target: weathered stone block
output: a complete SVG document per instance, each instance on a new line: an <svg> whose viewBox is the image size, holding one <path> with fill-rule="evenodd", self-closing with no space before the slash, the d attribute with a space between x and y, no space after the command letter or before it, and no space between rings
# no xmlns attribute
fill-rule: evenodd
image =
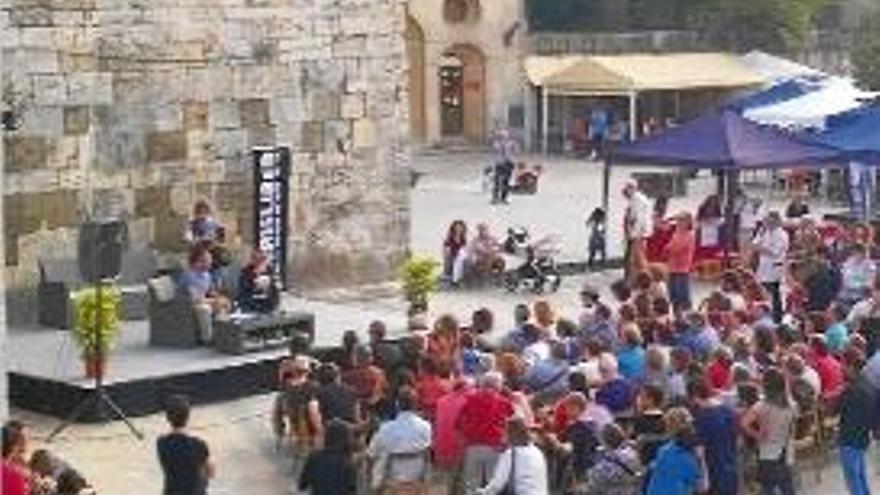
<svg viewBox="0 0 880 495"><path fill-rule="evenodd" d="M50 146L48 138L37 136L25 136L9 135L4 137L4 169L6 173L20 172L47 167L47 162Z"/></svg>
<svg viewBox="0 0 880 495"><path fill-rule="evenodd" d="M183 103L183 128L188 131L197 130L204 130L208 128L208 114L209 108L207 102L201 101L188 101Z"/></svg>
<svg viewBox="0 0 880 495"><path fill-rule="evenodd" d="M153 163L158 162L181 161L186 159L187 155L187 141L186 134L182 131L164 131L160 132L152 132L147 134L146 140L147 158L149 162Z"/></svg>
<svg viewBox="0 0 880 495"><path fill-rule="evenodd" d="M340 98L338 94L330 91L315 91L311 97L311 118L315 120L330 120L339 118L340 114Z"/></svg>
<svg viewBox="0 0 880 495"><path fill-rule="evenodd" d="M268 127L271 123L269 100L265 99L247 99L239 101L239 112L241 120L241 126L249 129Z"/></svg>
<svg viewBox="0 0 880 495"><path fill-rule="evenodd" d="M81 135L87 133L90 127L90 107L83 105L70 105L63 108L63 126L65 135Z"/></svg>
<svg viewBox="0 0 880 495"><path fill-rule="evenodd" d="M324 127L322 122L313 121L303 123L301 130L300 150L306 152L322 152L324 148Z"/></svg>
<svg viewBox="0 0 880 495"><path fill-rule="evenodd" d="M347 119L359 119L364 117L365 111L365 100L364 95L361 91L356 93L342 96L341 113L342 118Z"/></svg>
<svg viewBox="0 0 880 495"><path fill-rule="evenodd" d="M372 148L377 146L378 139L375 121L371 119L358 119L353 124L353 144L355 148Z"/></svg>

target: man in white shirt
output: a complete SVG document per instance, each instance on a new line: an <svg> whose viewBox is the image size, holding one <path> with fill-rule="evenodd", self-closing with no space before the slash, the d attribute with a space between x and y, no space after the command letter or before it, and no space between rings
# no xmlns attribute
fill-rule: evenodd
<svg viewBox="0 0 880 495"><path fill-rule="evenodd" d="M398 404L400 411L394 420L382 424L372 439L366 453L373 462L373 487L377 489L409 486L418 487L425 483L430 461L430 450L432 439L432 429L430 423L420 417L417 413L417 396L411 388L405 387L399 391Z"/></svg>
<svg viewBox="0 0 880 495"><path fill-rule="evenodd" d="M505 491L519 495L549 495L549 490L546 460L543 452L532 443L528 427L522 418L514 417L507 422L507 435L509 447L500 455L489 484L475 492L479 495L498 495Z"/></svg>
<svg viewBox="0 0 880 495"><path fill-rule="evenodd" d="M783 304L781 292L781 284L784 278L786 269L786 258L789 248L789 237L782 224L782 220L778 212L774 211L769 213L765 219L763 230L756 236L753 250L758 254L758 264L756 272L757 280L761 283L771 296L772 302L773 319L777 323L781 322L783 314Z"/></svg>
<svg viewBox="0 0 880 495"><path fill-rule="evenodd" d="M634 182L628 182L624 187L622 193L627 202L627 207L624 220L624 237L626 241L625 266L625 278L630 281L640 272L646 269L647 263L644 244L645 240L652 233L652 208L649 199L640 191Z"/></svg>

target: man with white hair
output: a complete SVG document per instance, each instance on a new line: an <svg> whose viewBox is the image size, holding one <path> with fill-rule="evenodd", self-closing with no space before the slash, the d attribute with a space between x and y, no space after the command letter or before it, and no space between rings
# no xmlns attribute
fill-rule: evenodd
<svg viewBox="0 0 880 495"><path fill-rule="evenodd" d="M491 478L499 453L505 445L505 426L508 419L514 415L514 407L510 399L503 394L503 376L497 372L488 372L481 378L478 389L469 396L461 410L456 425L465 445L464 460L462 474L465 491L469 491L486 485Z"/></svg>
<svg viewBox="0 0 880 495"><path fill-rule="evenodd" d="M652 208L649 200L646 195L639 190L636 182L628 181L624 187L622 193L627 202L627 206L624 218L624 238L626 242L625 261L625 278L631 281L635 275L644 270L648 264L645 255L645 239L652 233Z"/></svg>
<svg viewBox="0 0 880 495"><path fill-rule="evenodd" d="M600 374L602 378L602 384L596 392L596 403L606 407L610 411L614 414L618 414L626 412L631 409L634 401L635 393L633 385L627 380L620 376L618 369L618 363L616 358L610 354L604 354L600 356L599 367Z"/></svg>

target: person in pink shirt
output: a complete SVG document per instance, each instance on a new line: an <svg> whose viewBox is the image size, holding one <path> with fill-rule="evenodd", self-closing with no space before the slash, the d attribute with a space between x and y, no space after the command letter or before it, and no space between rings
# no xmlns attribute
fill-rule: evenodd
<svg viewBox="0 0 880 495"><path fill-rule="evenodd" d="M695 249L695 237L693 225L693 219L689 213L682 213L675 218L675 229L665 249L667 262L668 282L669 297L676 312L688 310L692 307L690 285L690 273L693 267L693 260Z"/></svg>

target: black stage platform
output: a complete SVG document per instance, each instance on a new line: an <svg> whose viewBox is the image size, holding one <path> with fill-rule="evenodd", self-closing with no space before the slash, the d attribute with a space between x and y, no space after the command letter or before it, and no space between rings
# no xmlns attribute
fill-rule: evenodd
<svg viewBox="0 0 880 495"><path fill-rule="evenodd" d="M242 355L225 355L208 348L184 349L155 348L148 345L148 322L124 322L119 338L109 357L105 381L105 389L113 399L130 416L143 416L161 411L164 399L171 394L184 393L196 404L231 400L269 392L277 385L277 363L288 354L287 348ZM70 332L38 327L10 327L8 331L9 385L11 407L65 418L75 406L94 389L92 380L85 379L84 367ZM295 308L316 314L316 349L327 348L338 344L345 329L356 329L365 336L366 325L374 319L382 319L399 335L405 327L403 312L395 309L383 311L321 302L312 302ZM96 422L108 417L106 411L91 410L80 419L84 422Z"/></svg>
<svg viewBox="0 0 880 495"><path fill-rule="evenodd" d="M179 393L188 395L195 404L230 400L271 391L275 387L278 361L288 354L285 348L239 356L226 356L204 348L183 350L151 348L147 346L147 325L141 321L126 324L108 363L105 385L106 390L117 404L130 416L148 415L160 411L165 397ZM11 332L9 343L10 368L9 377L10 402L13 407L64 418L93 389L93 382L84 378L84 370L69 332L37 328L30 328ZM104 419L106 412L96 408L83 416L82 422L94 422Z"/></svg>

